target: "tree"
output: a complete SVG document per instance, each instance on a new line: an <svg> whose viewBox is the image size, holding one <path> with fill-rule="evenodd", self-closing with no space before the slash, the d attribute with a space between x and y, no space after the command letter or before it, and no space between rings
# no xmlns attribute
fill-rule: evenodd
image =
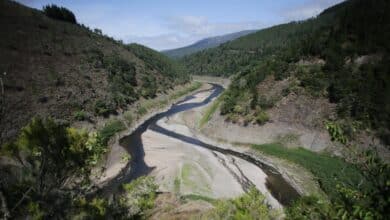
<svg viewBox="0 0 390 220"><path fill-rule="evenodd" d="M77 21L75 15L69 9L62 7L57 6L53 4L52 5L48 5L43 7L43 11L45 15L51 18L68 22L75 24L77 23Z"/></svg>
<svg viewBox="0 0 390 220"><path fill-rule="evenodd" d="M22 175L13 181L3 180L8 182L5 186L5 193L9 201L12 214L20 210L29 210L30 215L38 215L49 216L58 212L59 214L63 212L62 204L69 204L71 200L72 191L82 191L82 181L87 181L90 169L90 161L95 157L95 151L100 144L94 137L85 132L70 128L63 124L57 123L51 119L34 118L29 124L22 129L20 134L16 141L6 144L1 150L1 154L13 159L19 163ZM79 184L71 185L68 183L74 182L77 178Z"/></svg>

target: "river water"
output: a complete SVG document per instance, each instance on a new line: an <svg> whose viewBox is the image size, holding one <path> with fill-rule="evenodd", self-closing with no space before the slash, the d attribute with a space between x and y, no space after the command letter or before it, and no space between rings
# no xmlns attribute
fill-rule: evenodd
<svg viewBox="0 0 390 220"><path fill-rule="evenodd" d="M181 112L206 105L223 92L223 87L216 84L212 84L211 93L208 97L201 102L187 102L193 99L195 94L188 96L171 106L169 110L155 115L142 124L131 134L121 139L120 143L131 155L132 160L124 171L109 184L111 189L116 188L123 183L126 183L141 176L150 174L153 168L147 166L144 160L145 154L141 136L148 129L181 141L187 143L189 143L195 147L202 147L214 152L218 152L227 155L240 158L262 169L267 176L266 185L274 198L278 200L280 204L285 205L289 204L300 196L297 192L282 176L279 172L272 167L268 166L252 156L229 149L220 148L216 146L203 142L198 139L173 132L161 127L157 125L157 121L165 117L169 117ZM197 93L206 92L204 91L198 91Z"/></svg>

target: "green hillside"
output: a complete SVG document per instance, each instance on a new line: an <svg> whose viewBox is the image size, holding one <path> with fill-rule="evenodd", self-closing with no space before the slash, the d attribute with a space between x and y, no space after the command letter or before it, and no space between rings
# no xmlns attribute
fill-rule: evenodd
<svg viewBox="0 0 390 220"><path fill-rule="evenodd" d="M187 46L175 49L168 50L162 51L161 52L169 57L176 59L182 58L182 57L190 55L197 52L205 50L210 48L214 48L222 44L236 39L242 36L248 35L249 34L255 32L255 30L245 30L247 31L242 31L224 35L220 36L212 37L204 39Z"/></svg>
<svg viewBox="0 0 390 220"><path fill-rule="evenodd" d="M1 98L0 143L15 137L20 128L29 122L32 117L38 115L45 117L49 116L71 122L75 120L74 114L82 115L94 121L99 116L106 117L110 114L114 114L130 104L141 98L150 98L188 80L183 70L162 54L142 46L132 45L126 45L105 35L98 29L93 30L83 25L77 23L74 14L66 9L54 6L46 7L44 12L26 7L12 1L0 0L0 19L2 30L0 37L0 68L1 78L4 85L4 93Z"/></svg>
<svg viewBox="0 0 390 220"><path fill-rule="evenodd" d="M390 58L390 44L388 40L390 36L390 17L387 12L390 8L390 2L383 0L372 1L366 0L349 0L326 10L317 17L304 21L285 24L269 28L224 44L217 48L197 53L182 60L191 73L228 76L235 75L233 82L224 99L221 110L222 114L226 114L231 118L244 116L256 110L255 116L262 122L261 118L266 118L262 112L270 105L258 93L256 88L267 76L272 75L278 80L293 78L298 80L298 87L303 88L313 96L325 96L332 102L337 103L337 110L340 118L352 118L362 123L362 127L376 129L378 134L386 143L390 143L389 129L390 125Z"/></svg>

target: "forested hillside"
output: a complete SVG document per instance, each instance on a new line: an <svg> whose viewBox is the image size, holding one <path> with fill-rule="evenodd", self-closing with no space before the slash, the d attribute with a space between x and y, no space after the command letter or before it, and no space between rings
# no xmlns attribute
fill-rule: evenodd
<svg viewBox="0 0 390 220"><path fill-rule="evenodd" d="M158 52L140 45L126 45L104 34L98 29L92 30L84 25L78 24L76 16L68 9L54 5L45 6L42 11L29 8L12 1L0 0L0 25L2 31L0 35L0 205L0 219L17 219L21 218L42 219L128 219L140 217L144 210L153 206L156 186L150 178L141 178L131 183L122 185L124 193L109 200L97 193L98 180L104 173L107 158L112 148L111 140L151 109L164 106L170 101L199 87L189 85L180 89L171 90L181 84L188 82L189 78L180 66ZM125 165L131 157L123 152L117 162Z"/></svg>
<svg viewBox="0 0 390 220"><path fill-rule="evenodd" d="M242 31L225 35L207 38L199 41L191 45L185 47L174 49L162 51L162 53L172 58L181 58L188 55L204 50L209 48L213 48L218 46L229 41L234 40L238 38L249 34L255 32L255 30L248 30L246 31Z"/></svg>
<svg viewBox="0 0 390 220"><path fill-rule="evenodd" d="M257 120L260 124L267 120L264 110L272 106L275 102L262 97L258 90L259 84L266 78L272 75L278 82L287 79L296 83L283 91L284 96L297 89L302 88L313 97L327 97L331 103L337 103L337 111L340 118L351 118L359 123L354 128L374 128L385 143L390 143L389 129L390 125L390 56L390 44L388 40L390 36L390 17L387 12L390 8L390 2L383 0L372 1L368 0L349 0L326 10L317 17L304 21L285 24L266 29L224 44L217 48L197 53L182 60L191 73L228 76L234 75L233 82L223 99L221 112L233 120L253 114L253 119L249 118L248 121Z"/></svg>
<svg viewBox="0 0 390 220"><path fill-rule="evenodd" d="M84 118L92 120L99 116L106 117L110 114L114 114L140 98L150 98L176 85L184 82L188 79L182 70L177 64L157 52L139 45L126 45L103 34L101 30L97 29L92 30L84 25L77 24L76 18L73 13L66 9L55 6L44 7L44 11L31 9L11 1L0 0L0 24L2 28L2 33L0 37L0 71L4 92L1 96L0 135L0 144L15 136L23 125L27 124L33 116L52 117L71 122L77 118Z"/></svg>

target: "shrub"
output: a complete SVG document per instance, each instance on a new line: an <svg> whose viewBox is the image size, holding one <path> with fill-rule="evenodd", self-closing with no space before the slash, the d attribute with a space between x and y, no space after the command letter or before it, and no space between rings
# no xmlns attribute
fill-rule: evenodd
<svg viewBox="0 0 390 220"><path fill-rule="evenodd" d="M304 196L293 203L293 205L287 208L286 211L287 219L332 219L332 216L334 216L333 209L331 209L329 202L325 201L322 200L314 196Z"/></svg>
<svg viewBox="0 0 390 220"><path fill-rule="evenodd" d="M246 219L250 220L257 219L274 219L277 214L270 212L265 202L265 198L257 189L253 187L250 191L242 196L235 199L221 200L216 203L215 208L204 214L199 218L204 219L213 219L217 220L221 219Z"/></svg>
<svg viewBox="0 0 390 220"><path fill-rule="evenodd" d="M267 122L268 120L269 122L269 117L267 113L264 111L260 111L259 113L258 111L256 118L256 122L259 124L263 124Z"/></svg>
<svg viewBox="0 0 390 220"><path fill-rule="evenodd" d="M107 122L103 128L99 131L99 135L102 141L102 143L106 145L112 136L113 136L118 132L122 131L126 129L126 127L123 122L117 119L115 119Z"/></svg>
<svg viewBox="0 0 390 220"><path fill-rule="evenodd" d="M129 125L131 125L134 119L133 115L130 111L126 111L123 116L124 116L124 117Z"/></svg>
<svg viewBox="0 0 390 220"><path fill-rule="evenodd" d="M154 98L156 96L157 90L157 85L156 80L155 78L151 76L146 76L148 77L143 77L143 82L142 88L141 95L146 98Z"/></svg>
<svg viewBox="0 0 390 220"><path fill-rule="evenodd" d="M95 105L94 109L96 114L100 116L108 117L110 114L115 113L115 109L113 105L109 103L106 103L102 100L97 100L95 104Z"/></svg>
<svg viewBox="0 0 390 220"><path fill-rule="evenodd" d="M12 174L15 181L10 185L6 185L5 193L10 207L16 207L11 214L15 216L28 210L31 215L35 217L49 218L54 213L59 216L64 215L64 208L71 203L71 195L68 193L72 190L79 192L83 191L83 185L87 182L91 167L90 160L95 154L100 153L94 142L86 132L67 127L66 125L58 123L51 119L34 118L29 124L22 129L20 134L15 141L5 145L1 149L1 155L12 158L15 163L20 163L17 167L18 171L15 173L22 173L24 175ZM64 187L65 182L72 179L84 180L84 184L68 185L66 190L58 190Z"/></svg>
<svg viewBox="0 0 390 220"><path fill-rule="evenodd" d="M258 99L258 101L257 102L260 107L264 109L272 108L275 104L276 100L277 99L272 97L268 98L263 95L261 95Z"/></svg>
<svg viewBox="0 0 390 220"><path fill-rule="evenodd" d="M52 5L48 5L43 7L43 11L45 15L51 18L68 22L75 24L77 23L77 21L75 15L70 10L63 7L59 7L53 4Z"/></svg>
<svg viewBox="0 0 390 220"><path fill-rule="evenodd" d="M79 121L83 121L83 120L87 119L87 115L85 111L81 110L74 113L74 118Z"/></svg>
<svg viewBox="0 0 390 220"><path fill-rule="evenodd" d="M139 106L139 108L137 110L137 114L140 116L142 116L146 114L147 112L147 108L143 106Z"/></svg>
<svg viewBox="0 0 390 220"><path fill-rule="evenodd" d="M329 198L338 198L338 193L335 186L340 183L341 184L356 186L356 189L361 182L361 187L367 187L367 182L363 178L360 171L353 165L346 162L342 159L337 157L333 157L327 154L323 153L322 154L313 152L302 148L287 148L279 144L266 144L262 145L254 145L253 148L266 154L278 157L298 164L312 173L317 178L321 188L327 194Z"/></svg>
<svg viewBox="0 0 390 220"><path fill-rule="evenodd" d="M147 210L153 208L156 195L157 186L154 182L154 179L150 177L141 177L135 180L130 183L122 185L125 193L119 200L118 206L125 210L124 213L120 213L124 216L128 218L132 218L139 219L135 218L144 215Z"/></svg>

